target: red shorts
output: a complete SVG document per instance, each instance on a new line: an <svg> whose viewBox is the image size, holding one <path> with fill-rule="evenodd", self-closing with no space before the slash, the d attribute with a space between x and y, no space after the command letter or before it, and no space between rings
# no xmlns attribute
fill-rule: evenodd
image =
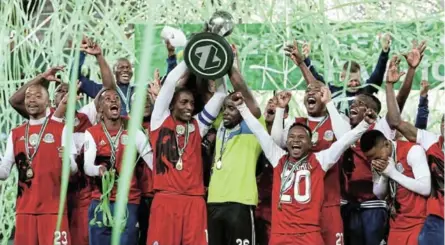
<svg viewBox="0 0 445 245"><path fill-rule="evenodd" d="M388 241L388 245L398 245L402 244L411 245L417 245L418 243L418 238L421 230L423 226L423 223L422 225L418 225L406 230L398 230L390 229L389 234Z"/></svg>
<svg viewBox="0 0 445 245"><path fill-rule="evenodd" d="M321 236L320 232L309 232L311 233L291 234L271 234L269 245L325 245Z"/></svg>
<svg viewBox="0 0 445 245"><path fill-rule="evenodd" d="M178 245L208 245L207 224L207 217L206 204L203 196L189 196L173 194L160 193L156 193L152 203L149 224L147 245L159 244Z"/></svg>
<svg viewBox="0 0 445 245"><path fill-rule="evenodd" d="M58 215L48 214L35 215L29 214L16 214L16 225L14 241L14 245L40 245L45 244L64 245L71 245L67 214L63 216L60 231L55 231L57 223L57 219Z"/></svg>
<svg viewBox="0 0 445 245"><path fill-rule="evenodd" d="M321 233L323 240L326 245L344 245L343 236L343 224L340 209L340 205L336 206L322 207L321 215L320 219Z"/></svg>
<svg viewBox="0 0 445 245"><path fill-rule="evenodd" d="M76 245L88 245L89 243L88 230L89 223L88 216L88 206L84 207L79 207L73 208L71 212L72 212L69 222L69 226L71 238L72 243Z"/></svg>

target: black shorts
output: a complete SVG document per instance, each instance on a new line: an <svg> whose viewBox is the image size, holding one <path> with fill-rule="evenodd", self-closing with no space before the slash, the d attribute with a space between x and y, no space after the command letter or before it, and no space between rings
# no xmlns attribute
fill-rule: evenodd
<svg viewBox="0 0 445 245"><path fill-rule="evenodd" d="M238 244L247 245L255 245L254 209L253 206L230 202L225 203L208 203L208 223L209 245L240 245Z"/></svg>

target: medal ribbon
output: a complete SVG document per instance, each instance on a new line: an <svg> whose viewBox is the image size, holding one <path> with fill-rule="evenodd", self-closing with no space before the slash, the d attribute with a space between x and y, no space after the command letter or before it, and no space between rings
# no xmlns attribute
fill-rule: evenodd
<svg viewBox="0 0 445 245"><path fill-rule="evenodd" d="M40 129L38 137L38 140L33 153L30 156L29 147L29 130L30 124L28 120L28 124L27 122L25 129L25 149L26 155L30 165L37 152L41 142L42 137L48 123L49 119L50 118L46 117L44 122Z"/></svg>
<svg viewBox="0 0 445 245"><path fill-rule="evenodd" d="M225 143L227 143L230 136L230 131L226 138L226 134L227 128L224 127L223 136L221 145L220 149L220 153L218 161L221 161L222 160L223 152L224 152L226 147Z"/></svg>
<svg viewBox="0 0 445 245"><path fill-rule="evenodd" d="M127 114L131 113L130 112L129 101L131 89L130 85L129 84L127 89L126 96L123 92L119 86L116 86L116 89L122 99L124 100L126 107Z"/></svg>
<svg viewBox="0 0 445 245"><path fill-rule="evenodd" d="M395 206L397 189L398 187L398 183L392 179L390 177L389 181L390 193L391 202L390 205L390 210L391 216L394 216L396 213ZM394 161L395 165L397 161L396 149L395 145L392 143L393 148L392 152L391 157Z"/></svg>
<svg viewBox="0 0 445 245"><path fill-rule="evenodd" d="M289 175L285 176L284 177L286 171L288 169L290 164L291 164L289 160L287 159L284 165L284 167L281 176L280 193L279 197L279 201L278 206L281 207L281 199L285 191L285 183L288 181L295 169L301 165L301 163L307 159L308 155L307 155L295 163L294 164L292 167L290 172ZM284 182L283 180L283 176L284 178Z"/></svg>
<svg viewBox="0 0 445 245"><path fill-rule="evenodd" d="M181 149L179 146L179 141L178 132L176 132L176 143L178 151L179 157L180 158L182 158L182 156L188 143L189 137L189 122L187 122L185 132L185 138L184 145Z"/></svg>
<svg viewBox="0 0 445 245"><path fill-rule="evenodd" d="M329 117L329 115L326 115L316 126L314 129L313 131L312 129L312 134L316 132L327 120ZM309 121L310 120L306 119L306 124L310 129L309 125Z"/></svg>
<svg viewBox="0 0 445 245"><path fill-rule="evenodd" d="M116 136L114 142L111 137L111 136L108 131L103 122L101 122L102 127L108 141L109 141L110 145L111 153L110 160L111 164L111 168L113 168L115 164L116 158L116 150L118 146L116 144L119 140L120 137L123 132L123 128L122 124Z"/></svg>

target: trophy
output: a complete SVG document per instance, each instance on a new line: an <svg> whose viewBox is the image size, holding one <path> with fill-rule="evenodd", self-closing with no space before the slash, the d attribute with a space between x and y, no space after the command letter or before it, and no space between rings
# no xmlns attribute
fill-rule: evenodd
<svg viewBox="0 0 445 245"><path fill-rule="evenodd" d="M213 14L209 21L205 23L205 31L194 35L188 42L184 50L184 60L190 71L198 77L203 79L214 80L221 78L226 75L232 66L234 61L234 55L231 46L224 37L228 36L232 33L234 26L234 21L232 16L230 13L223 11L218 11Z"/></svg>

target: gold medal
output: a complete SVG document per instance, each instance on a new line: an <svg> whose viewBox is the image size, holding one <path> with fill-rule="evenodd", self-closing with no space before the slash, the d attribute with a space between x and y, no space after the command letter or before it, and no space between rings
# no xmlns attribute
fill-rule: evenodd
<svg viewBox="0 0 445 245"><path fill-rule="evenodd" d="M26 177L29 179L33 178L34 174L32 169L30 166L26 171Z"/></svg>
<svg viewBox="0 0 445 245"><path fill-rule="evenodd" d="M190 133L195 131L195 128L193 124L189 124L188 127L188 129Z"/></svg>
<svg viewBox="0 0 445 245"><path fill-rule="evenodd" d="M183 165L182 158L179 158L178 162L176 164L176 169L180 171L183 169Z"/></svg>
<svg viewBox="0 0 445 245"><path fill-rule="evenodd" d="M176 133L179 135L184 135L185 131L185 127L182 125L177 125L176 128Z"/></svg>
<svg viewBox="0 0 445 245"><path fill-rule="evenodd" d="M221 160L218 160L215 165L216 167L216 169L220 170L222 168L222 164Z"/></svg>
<svg viewBox="0 0 445 245"><path fill-rule="evenodd" d="M314 132L312 135L312 139L311 140L313 145L317 144L319 135L318 132Z"/></svg>
<svg viewBox="0 0 445 245"><path fill-rule="evenodd" d="M32 146L36 146L38 141L39 141L39 136L36 134L32 134L29 138L29 144Z"/></svg>

